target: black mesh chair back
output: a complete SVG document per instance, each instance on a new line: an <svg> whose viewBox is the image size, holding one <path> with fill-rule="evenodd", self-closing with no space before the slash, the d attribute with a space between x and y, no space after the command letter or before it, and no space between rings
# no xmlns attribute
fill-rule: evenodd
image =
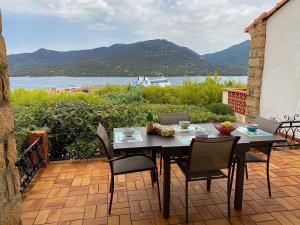
<svg viewBox="0 0 300 225"><path fill-rule="evenodd" d="M177 113L161 113L158 115L159 123L163 125L167 125L178 124L180 120L181 121L189 121L190 119L189 113L187 112L179 112ZM162 163L163 159L162 154L160 154L160 175L162 172ZM176 157L171 157L171 159L174 159Z"/></svg>
<svg viewBox="0 0 300 225"><path fill-rule="evenodd" d="M275 135L280 127L281 125L281 123L279 122L273 121L260 117L256 117L253 122L253 123L258 124L258 128L262 130Z"/></svg>
<svg viewBox="0 0 300 225"><path fill-rule="evenodd" d="M272 147L273 147L273 144L262 144L264 145L255 146L251 146L255 149L259 151L267 156L267 158L263 157L262 157L251 151L246 152L246 156L245 161L246 162L245 167L246 177L248 180L248 174L247 163L266 163L266 167L267 179L269 196L271 197L271 189L269 165ZM261 117L258 117L254 119L253 123L254 123L258 124L258 128L271 134L276 135L282 123L274 121L269 120ZM234 166L235 168L235 163Z"/></svg>
<svg viewBox="0 0 300 225"><path fill-rule="evenodd" d="M191 144L189 153L188 170L188 175L192 176L194 174L201 172L208 171L219 170L231 167L232 162L234 153L234 149L236 144L239 139L239 137L230 136L228 137L204 138L197 138L193 139Z"/></svg>
<svg viewBox="0 0 300 225"><path fill-rule="evenodd" d="M152 161L154 160L148 156L144 155L131 155L122 157L118 157L114 158L113 149L111 144L106 130L100 122L97 131L97 135L103 145L106 154L109 160L108 161L111 171L111 175L109 191L111 194L109 202L108 211L109 215L111 214L111 210L112 206L114 190L114 175L126 174L135 172L150 171L155 171L156 178L158 176L156 164ZM160 195L159 186L159 181L157 181L157 191L159 202L159 208L161 209Z"/></svg>
<svg viewBox="0 0 300 225"><path fill-rule="evenodd" d="M207 190L210 191L211 180L216 179L227 178L227 197L228 217L230 218L231 214L230 207L230 198L232 186L231 180L234 175L231 169L231 165L233 161L234 151L237 143L240 137L230 136L223 136L225 137L207 138L194 138L191 143L187 159L184 157L175 159L182 170L186 177L185 191L185 195L186 223L188 223L188 182L192 181L203 180L207 180ZM223 173L223 169L228 169L227 175Z"/></svg>
<svg viewBox="0 0 300 225"><path fill-rule="evenodd" d="M181 121L189 121L190 119L189 113L187 112L180 112L178 113L162 113L158 115L159 121L160 124L167 125L178 124L180 120Z"/></svg>
<svg viewBox="0 0 300 225"><path fill-rule="evenodd" d="M114 156L112 147L106 130L101 123L100 123L97 130L97 135L102 143L106 154L108 158L108 159L112 159Z"/></svg>

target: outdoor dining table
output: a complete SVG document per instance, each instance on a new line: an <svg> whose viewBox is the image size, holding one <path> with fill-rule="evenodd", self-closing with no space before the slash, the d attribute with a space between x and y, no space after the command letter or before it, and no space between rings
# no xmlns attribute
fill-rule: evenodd
<svg viewBox="0 0 300 225"><path fill-rule="evenodd" d="M153 159L156 163L156 151L162 151L164 171L163 176L163 212L164 218L169 218L170 202L170 157L186 155L189 148L191 139L194 137L194 132L191 130L176 132L174 137L162 137L158 135L147 135L145 127L135 127L136 130L139 136L137 141L122 141L118 140L118 135L122 130L124 128L114 128L114 141L113 148L120 151L131 152L145 150L151 150ZM261 146L275 143L284 142L287 140L282 137L270 134L263 136L249 135L236 129L232 134L232 135L241 137L236 147L235 154L238 159L236 177L234 207L237 210L241 210L243 201L244 172L245 162L245 153L253 146ZM220 134L215 128L213 123L205 123L196 125L210 134L210 136L219 136ZM245 124L239 124L239 127L245 127Z"/></svg>

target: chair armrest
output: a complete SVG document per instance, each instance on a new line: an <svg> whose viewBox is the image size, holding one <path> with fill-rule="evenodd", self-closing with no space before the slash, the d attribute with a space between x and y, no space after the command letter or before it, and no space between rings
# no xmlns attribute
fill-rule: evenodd
<svg viewBox="0 0 300 225"><path fill-rule="evenodd" d="M146 157L152 160L153 162L153 159L151 157L144 154L133 154L135 155L124 156L116 158L115 158L108 160L108 162L112 162L124 159L133 157L137 156L141 156Z"/></svg>

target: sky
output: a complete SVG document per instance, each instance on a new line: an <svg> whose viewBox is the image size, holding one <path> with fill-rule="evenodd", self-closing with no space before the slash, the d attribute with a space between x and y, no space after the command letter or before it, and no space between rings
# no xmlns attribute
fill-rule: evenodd
<svg viewBox="0 0 300 225"><path fill-rule="evenodd" d="M32 52L40 48L63 51L93 48L120 43L132 43L140 41L155 39L166 39L179 45L187 47L201 54L209 53L221 50L248 39L249 35L244 33L244 28L263 12L272 8L280 0L0 0L3 24L3 35L6 40L8 54Z"/></svg>

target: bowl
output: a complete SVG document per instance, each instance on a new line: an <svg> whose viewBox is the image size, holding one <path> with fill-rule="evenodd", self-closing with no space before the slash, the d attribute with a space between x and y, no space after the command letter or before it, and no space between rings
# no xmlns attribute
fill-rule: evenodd
<svg viewBox="0 0 300 225"><path fill-rule="evenodd" d="M249 132L256 132L256 131L258 128L258 124L248 124L247 127L246 127Z"/></svg>
<svg viewBox="0 0 300 225"><path fill-rule="evenodd" d="M190 121L179 121L179 125L181 129L188 129L189 125L190 125Z"/></svg>
<svg viewBox="0 0 300 225"><path fill-rule="evenodd" d="M123 131L124 136L127 137L132 137L135 131L135 129L131 128L124 128Z"/></svg>
<svg viewBox="0 0 300 225"><path fill-rule="evenodd" d="M225 135L230 135L236 128L237 130L237 126L233 125L233 127L225 127L220 124L215 124L215 128L219 131L220 134Z"/></svg>

